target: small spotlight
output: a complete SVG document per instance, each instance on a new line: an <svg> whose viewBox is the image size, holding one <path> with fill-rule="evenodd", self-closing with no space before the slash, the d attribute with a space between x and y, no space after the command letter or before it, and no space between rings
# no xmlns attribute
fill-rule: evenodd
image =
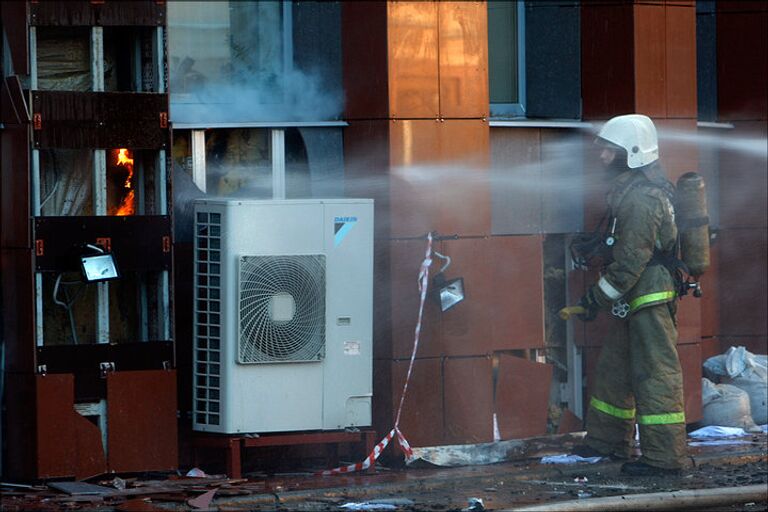
<svg viewBox="0 0 768 512"><path fill-rule="evenodd" d="M443 312L447 311L464 300L465 296L464 286L464 282L462 277L446 280L442 272L436 275L433 280L433 284L435 291L436 297Z"/></svg>
<svg viewBox="0 0 768 512"><path fill-rule="evenodd" d="M98 282L112 280L120 278L120 274L113 254L105 252L98 247L88 244L87 247L95 250L101 253L94 255L83 255L80 257L82 273L86 282Z"/></svg>

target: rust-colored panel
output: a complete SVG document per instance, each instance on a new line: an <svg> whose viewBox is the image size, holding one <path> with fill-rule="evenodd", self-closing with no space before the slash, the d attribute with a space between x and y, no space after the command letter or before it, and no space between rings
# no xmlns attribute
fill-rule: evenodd
<svg viewBox="0 0 768 512"><path fill-rule="evenodd" d="M490 160L489 145L489 128L487 123L481 120L449 120L439 124L439 132L440 158L446 172L440 174L439 182L432 184L438 195L439 213L439 221L436 227L441 234L486 235L491 233L491 201L489 175Z"/></svg>
<svg viewBox="0 0 768 512"><path fill-rule="evenodd" d="M540 235L526 236L496 236L490 237L486 272L488 276L489 289L486 293L488 299L481 305L490 312L491 337L494 348L499 349L538 348L544 346L543 249L543 241ZM466 284L469 288L467 303L472 301L471 282Z"/></svg>
<svg viewBox="0 0 768 512"><path fill-rule="evenodd" d="M387 3L379 1L341 2L342 14L342 66L346 105L345 110L347 119L384 119L389 116L388 103L388 88Z"/></svg>
<svg viewBox="0 0 768 512"><path fill-rule="evenodd" d="M703 338L700 345L701 347L701 363L703 364L708 358L716 356L722 354L720 339L717 337L712 337L710 338Z"/></svg>
<svg viewBox="0 0 768 512"><path fill-rule="evenodd" d="M372 412L372 424L376 431L382 434L391 431L394 414L392 409L398 407L394 403L392 380L392 363L391 359L374 359L373 364L373 389ZM180 452L184 457L184 449ZM183 465L183 460L179 465Z"/></svg>
<svg viewBox="0 0 768 512"><path fill-rule="evenodd" d="M717 87L719 120L724 121L749 120L768 120L768 50L768 13L763 2L717 2L716 38L717 42Z"/></svg>
<svg viewBox="0 0 768 512"><path fill-rule="evenodd" d="M436 164L440 157L439 132L439 123L432 120L399 120L390 122L390 159L392 167L390 173L390 196L391 236L396 238L418 236L438 228L440 197L442 168Z"/></svg>
<svg viewBox="0 0 768 512"><path fill-rule="evenodd" d="M7 38L9 50L16 75L29 75L29 47L28 26L27 22L28 18L28 10L29 2L23 1L11 1L0 3L0 26L2 26ZM8 69L5 74L9 74Z"/></svg>
<svg viewBox="0 0 768 512"><path fill-rule="evenodd" d="M100 428L78 413L72 410L73 417L72 421L76 439L76 446L77 454L75 472L75 478L82 479L105 473L108 469L102 439L102 434Z"/></svg>
<svg viewBox="0 0 768 512"><path fill-rule="evenodd" d="M155 93L41 91L34 91L33 96L33 111L41 116L41 129L34 131L34 143L37 148L111 148L126 147L134 149L160 149L166 147L169 137L169 129L161 125L161 112L168 112L168 95Z"/></svg>
<svg viewBox="0 0 768 512"><path fill-rule="evenodd" d="M1 249L0 254L0 269L2 292L3 314L2 323L2 335L5 342L5 366L7 372L34 372L36 367L35 356L35 311L33 257L31 251L27 249Z"/></svg>
<svg viewBox="0 0 768 512"><path fill-rule="evenodd" d="M493 393L492 362L489 357L475 358L446 359L444 364L445 444L473 444L493 441Z"/></svg>
<svg viewBox="0 0 768 512"><path fill-rule="evenodd" d="M441 359L416 359L403 408L400 423L400 429L412 446L435 446L444 444L443 427L443 382L442 363ZM391 421L394 422L401 396L405 379L410 360L392 361L392 388L393 417Z"/></svg>
<svg viewBox="0 0 768 512"><path fill-rule="evenodd" d="M418 287L418 273L425 254L427 244L425 240L397 240L389 242L391 254L390 272L391 278L391 328L392 338L391 357L401 359L410 358L412 352L420 299ZM442 355L444 347L440 338L441 318L440 308L435 301L428 298L425 304L417 357L436 357ZM430 272L432 277L439 268L439 260L434 262ZM440 242L433 242L433 249L439 251L443 250Z"/></svg>
<svg viewBox="0 0 768 512"><path fill-rule="evenodd" d="M683 382L685 402L685 409L686 423L694 423L702 419L702 386L701 382L702 374L701 359L702 355L700 343L693 344L681 345L677 346L683 375Z"/></svg>
<svg viewBox="0 0 768 512"><path fill-rule="evenodd" d="M30 229L30 209L29 134L27 125L7 125L0 133L0 177L2 181L0 188L0 246L4 248L27 248L31 246Z"/></svg>
<svg viewBox="0 0 768 512"><path fill-rule="evenodd" d="M584 119L606 119L616 115L634 111L635 99L634 89L635 85L633 62L633 7L631 3L615 3L601 4L584 1L581 5L582 98L583 102L582 110Z"/></svg>
<svg viewBox="0 0 768 512"><path fill-rule="evenodd" d="M656 119L655 123L659 134L659 152L661 165L664 169L669 180L675 183L680 176L690 171L699 171L699 153L697 143L692 141L696 141L697 130L696 119Z"/></svg>
<svg viewBox="0 0 768 512"><path fill-rule="evenodd" d="M546 434L549 399L549 393L553 370L551 365L532 362L518 357L501 354L499 358L498 377L496 388L496 409L499 427L502 439L510 439L530 437Z"/></svg>
<svg viewBox="0 0 768 512"><path fill-rule="evenodd" d="M701 337L701 300L690 294L677 301L677 316L678 344L700 343Z"/></svg>
<svg viewBox="0 0 768 512"><path fill-rule="evenodd" d="M696 13L695 6L681 7L668 4L666 8L666 31L665 35L666 45L665 49L667 89L666 95L667 101L667 118L697 118L696 49Z"/></svg>
<svg viewBox="0 0 768 512"><path fill-rule="evenodd" d="M728 336L721 339L720 347L721 351L720 353L725 353L730 347L739 346L744 346L746 349L754 354L768 354L768 336L744 336L732 337Z"/></svg>
<svg viewBox="0 0 768 512"><path fill-rule="evenodd" d="M665 10L663 5L654 5L640 4L634 6L634 67L635 89L635 108L637 112L653 117L667 117L666 95L667 91L666 76L665 29Z"/></svg>
<svg viewBox="0 0 768 512"><path fill-rule="evenodd" d="M488 73L488 58L487 7L486 2L466 2L438 2L439 32L439 72L440 94L440 117L447 118L469 117L476 118L487 117L489 106Z"/></svg>
<svg viewBox="0 0 768 512"><path fill-rule="evenodd" d="M493 198L493 234L541 233L542 228L541 171L539 163L541 156L541 129L507 128L495 128L490 131L491 149L490 193Z"/></svg>
<svg viewBox="0 0 768 512"><path fill-rule="evenodd" d="M703 295L700 299L701 317L701 334L703 338L716 336L720 333L719 282L719 243L715 243L710 246L710 268L700 279Z"/></svg>
<svg viewBox="0 0 768 512"><path fill-rule="evenodd" d="M394 118L439 118L438 45L438 7L435 1L391 1L387 3L388 15L388 55L390 116Z"/></svg>
<svg viewBox="0 0 768 512"><path fill-rule="evenodd" d="M73 414L74 396L74 376L70 374L35 376L36 386L36 402L37 428L35 433L37 444L37 477L41 479L59 477L74 476L76 467L77 453L76 433Z"/></svg>
<svg viewBox="0 0 768 512"><path fill-rule="evenodd" d="M496 286L504 287L497 278L496 268L489 253L492 246L488 238L469 238L444 241L440 252L451 259L451 264L445 275L446 279L463 276L466 296L466 301L443 313L438 310L436 320L441 331L437 342L441 355L457 356L462 355L483 355L492 353L496 347L501 348L499 343L492 334L492 326L501 320L494 315L493 291ZM433 275L437 273L444 261L433 257L434 264Z"/></svg>
<svg viewBox="0 0 768 512"><path fill-rule="evenodd" d="M176 383L176 372L171 370L131 371L109 373L107 377L108 441L109 467L112 472L131 472L174 469L178 466Z"/></svg>
<svg viewBox="0 0 768 512"><path fill-rule="evenodd" d="M563 409L558 426L557 434L563 434L573 432L579 432L585 430L584 425L584 421L571 411L568 409Z"/></svg>
<svg viewBox="0 0 768 512"><path fill-rule="evenodd" d="M763 229L723 229L718 232L720 266L719 285L721 336L765 336L768 332L768 320L766 316L768 309L768 268L765 263L768 252L768 233Z"/></svg>

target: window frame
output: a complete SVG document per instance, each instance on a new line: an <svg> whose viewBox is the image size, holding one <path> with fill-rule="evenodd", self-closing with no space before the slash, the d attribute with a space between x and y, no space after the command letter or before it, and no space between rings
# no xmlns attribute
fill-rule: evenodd
<svg viewBox="0 0 768 512"><path fill-rule="evenodd" d="M495 118L526 117L526 85L525 58L526 54L525 43L525 0L516 0L517 8L517 46L518 102L512 103L491 103L489 94L489 109L491 118ZM491 71L489 62L488 74L489 73L489 92L490 94L490 75Z"/></svg>

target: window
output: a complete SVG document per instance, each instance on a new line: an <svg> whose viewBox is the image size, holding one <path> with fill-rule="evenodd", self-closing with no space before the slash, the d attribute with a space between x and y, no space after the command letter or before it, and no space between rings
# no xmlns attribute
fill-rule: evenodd
<svg viewBox="0 0 768 512"><path fill-rule="evenodd" d="M341 8L338 2L246 1L222 1L212 2L178 1L168 2L168 42L171 107L171 118L174 123L192 124L315 121L338 119L342 111L343 95L341 88Z"/></svg>
<svg viewBox="0 0 768 512"><path fill-rule="evenodd" d="M525 17L524 2L511 0L488 2L489 91L491 115L495 117L524 116L526 100L525 81L525 46L524 21Z"/></svg>

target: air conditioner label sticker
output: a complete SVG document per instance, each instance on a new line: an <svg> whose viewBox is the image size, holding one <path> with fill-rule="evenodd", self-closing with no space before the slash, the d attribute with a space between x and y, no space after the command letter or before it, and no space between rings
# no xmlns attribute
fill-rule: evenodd
<svg viewBox="0 0 768 512"><path fill-rule="evenodd" d="M361 345L359 341L345 341L344 344L344 355L355 356L360 355L360 345Z"/></svg>
<svg viewBox="0 0 768 512"><path fill-rule="evenodd" d="M357 222L359 218L355 217L334 217L334 247L338 247Z"/></svg>

